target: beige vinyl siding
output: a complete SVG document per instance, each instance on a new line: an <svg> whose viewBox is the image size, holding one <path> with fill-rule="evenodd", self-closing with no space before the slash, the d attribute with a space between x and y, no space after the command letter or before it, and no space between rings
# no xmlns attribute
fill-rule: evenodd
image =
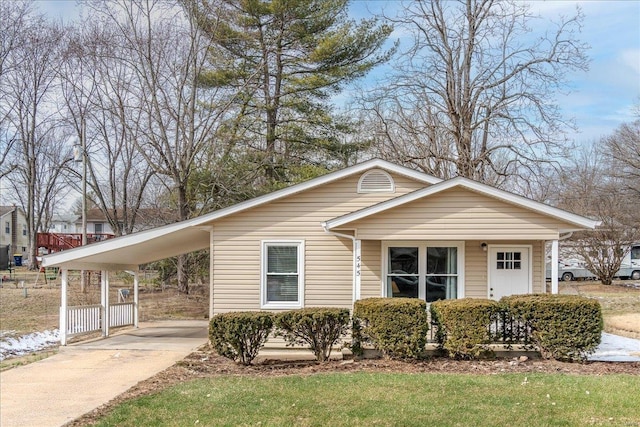
<svg viewBox="0 0 640 427"><path fill-rule="evenodd" d="M366 298L382 296L382 277L381 273L382 267L382 255L381 242L373 240L363 240L361 247L362 258L361 281L361 291L360 295L362 299Z"/></svg>
<svg viewBox="0 0 640 427"><path fill-rule="evenodd" d="M465 241L465 293L464 297L475 298L487 298L488 282L487 268L488 264L487 262L488 252L483 251L481 247L481 241Z"/></svg>
<svg viewBox="0 0 640 427"><path fill-rule="evenodd" d="M546 264L545 241L537 241L535 242L531 242L533 245L533 256L532 254L533 262L533 293L546 293Z"/></svg>
<svg viewBox="0 0 640 427"><path fill-rule="evenodd" d="M493 239L550 240L558 237L559 222L553 218L468 190L456 188L397 207L345 225L344 228L356 228L358 238L363 239L401 240L405 239L424 240L476 240Z"/></svg>
<svg viewBox="0 0 640 427"><path fill-rule="evenodd" d="M395 193L357 194L359 174L341 180L224 218L214 222L213 273L213 301L214 313L243 310L260 310L260 270L261 242L265 240L305 240L305 275L304 306L351 307L353 288L353 254L352 241L325 233L321 225L324 221L427 186L427 185L392 173L396 189ZM375 279L375 269L379 269L379 259L375 266L363 268L368 293ZM372 242L373 246L378 245L375 257L380 258L380 242ZM371 244L365 244L365 250L372 252Z"/></svg>

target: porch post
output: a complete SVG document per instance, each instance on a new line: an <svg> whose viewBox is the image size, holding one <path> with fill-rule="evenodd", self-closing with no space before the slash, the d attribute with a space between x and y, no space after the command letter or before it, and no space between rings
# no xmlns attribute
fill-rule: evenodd
<svg viewBox="0 0 640 427"><path fill-rule="evenodd" d="M109 288L108 271L101 271L101 294L102 316L102 337L109 337L109 324L110 320L109 317L110 312L109 301Z"/></svg>
<svg viewBox="0 0 640 427"><path fill-rule="evenodd" d="M354 278L353 301L355 302L361 298L361 267L362 263L361 244L361 239L354 239Z"/></svg>
<svg viewBox="0 0 640 427"><path fill-rule="evenodd" d="M558 244L558 239L552 240L551 251L551 294L558 294L558 264L559 260L558 251L559 253Z"/></svg>
<svg viewBox="0 0 640 427"><path fill-rule="evenodd" d="M67 342L67 298L68 276L68 269L62 269L61 276L61 301L59 323L59 329L61 345L66 346Z"/></svg>
<svg viewBox="0 0 640 427"><path fill-rule="evenodd" d="M133 273L134 287L134 306L133 304L134 312L134 327L138 329L139 323L139 282L138 271L134 271Z"/></svg>

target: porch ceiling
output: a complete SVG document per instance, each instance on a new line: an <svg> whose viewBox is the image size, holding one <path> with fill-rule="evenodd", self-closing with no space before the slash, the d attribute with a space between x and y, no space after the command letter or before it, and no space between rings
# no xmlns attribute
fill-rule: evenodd
<svg viewBox="0 0 640 427"><path fill-rule="evenodd" d="M171 225L116 238L93 244L44 256L42 266L56 266L68 269L106 270L136 270L139 265L191 252L209 247L210 236L208 227L199 227L186 223L177 223Z"/></svg>

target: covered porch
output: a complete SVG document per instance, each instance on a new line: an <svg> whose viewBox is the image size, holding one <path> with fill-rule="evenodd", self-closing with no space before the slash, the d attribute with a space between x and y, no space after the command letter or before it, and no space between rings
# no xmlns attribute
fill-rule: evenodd
<svg viewBox="0 0 640 427"><path fill-rule="evenodd" d="M547 292L546 281L546 264L549 259L551 266L551 293L558 293L558 276L559 241L569 237L574 231L594 228L598 222L491 187L459 177L328 220L322 224L325 233L352 240L354 281L353 298L407 296L423 299L429 302L445 298L488 298L498 300L505 295Z"/></svg>

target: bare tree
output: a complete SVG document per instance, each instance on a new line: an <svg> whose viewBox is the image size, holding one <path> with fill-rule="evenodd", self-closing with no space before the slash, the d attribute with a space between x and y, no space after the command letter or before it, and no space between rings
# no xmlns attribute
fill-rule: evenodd
<svg viewBox="0 0 640 427"><path fill-rule="evenodd" d="M176 203L180 220L189 219L195 210L188 197L189 179L207 153L216 149L215 133L226 110L227 101L221 90L199 88L198 77L208 64L210 41L182 8L163 1L137 0L111 4L96 4L94 10L109 25L118 30L113 42L125 47L121 58L133 72L132 84L138 97L139 118L141 137L136 139L136 147L157 174L169 178L168 185L176 194ZM178 260L178 287L183 292L188 293L188 277L185 263L186 257L182 256Z"/></svg>
<svg viewBox="0 0 640 427"><path fill-rule="evenodd" d="M10 128L8 121L8 116L12 109L11 105L7 103L7 99L11 99L9 92L10 88L8 78L9 73L14 70L20 65L19 56L15 54L25 40L21 35L27 29L31 22L29 18L32 13L32 3L24 1L14 1L10 2L0 2L0 97L7 98L0 109L0 180L16 169L17 165L10 160L10 154L16 143L15 133Z"/></svg>
<svg viewBox="0 0 640 427"><path fill-rule="evenodd" d="M578 153L573 160L573 164L564 168L560 180L558 203L561 207L583 215L594 217L601 221L601 225L594 230L576 233L572 238L573 249L584 261L588 270L594 274L606 285L610 285L621 266L622 261L629 251L631 244L640 239L640 225L637 218L637 209L630 203L621 180L612 175L598 146L593 146Z"/></svg>
<svg viewBox="0 0 640 427"><path fill-rule="evenodd" d="M55 105L56 72L60 59L58 47L64 31L57 26L49 24L42 16L28 16L29 23L20 31L18 47L5 58L11 69L3 78L3 83L7 85L1 101L1 107L5 112L10 132L15 135L15 144L10 161L15 165L15 169L11 174L11 184L14 188L13 194L19 201L26 213L28 233L30 237L30 268L35 268L37 264L36 233L44 228L60 189L60 179L65 163L70 161L71 154L69 149L64 146L65 139L59 128L60 124Z"/></svg>
<svg viewBox="0 0 640 427"><path fill-rule="evenodd" d="M131 233L136 227L136 218L145 198L145 191L154 171L135 146L143 137L141 126L140 94L137 86L132 87L131 81L135 74L129 65L120 59L124 56L123 47L112 41L118 37L112 29L98 22L88 24L80 30L69 33L65 53L65 61L60 70L64 103L78 140L85 140L89 193L93 203L103 212L116 236ZM76 188L82 192L76 183Z"/></svg>
<svg viewBox="0 0 640 427"><path fill-rule="evenodd" d="M368 97L366 105L379 136L380 151L401 162L416 166L428 172L444 177L458 175L499 185L506 176L516 175L524 168L535 168L537 164L563 156L564 131L571 127L560 115L552 99L566 88L565 76L568 71L586 69L585 45L576 39L582 19L581 13L554 24L546 23L548 28L537 37L532 30L533 23L546 24L531 14L526 3L514 1L483 0L434 1L405 3L397 17L387 17L412 37L411 46L405 49L383 86Z"/></svg>
<svg viewBox="0 0 640 427"><path fill-rule="evenodd" d="M632 203L640 198L640 119L630 123L624 123L617 128L614 133L603 140L602 149L610 165L610 170L615 177L619 178L628 194L624 198L628 203Z"/></svg>

